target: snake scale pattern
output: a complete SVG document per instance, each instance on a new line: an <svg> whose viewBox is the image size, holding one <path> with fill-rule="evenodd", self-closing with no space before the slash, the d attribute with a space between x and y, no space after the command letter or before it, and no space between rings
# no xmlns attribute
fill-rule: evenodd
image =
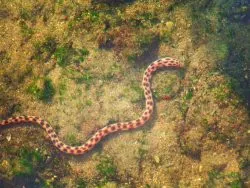
<svg viewBox="0 0 250 188"><path fill-rule="evenodd" d="M177 69L182 67L181 63L177 60L173 58L167 57L153 62L149 65L144 74L142 84L144 90L144 94L146 99L146 108L142 114L138 119L127 122L116 123L108 125L104 127L99 130L86 141L83 145L79 146L71 146L64 143L59 139L57 135L53 129L49 124L49 123L39 117L33 116L24 116L12 117L6 120L0 121L0 128L8 125L12 125L28 123L36 124L41 126L47 133L54 146L58 148L62 152L73 155L78 155L83 154L89 151L93 148L106 136L114 132L135 129L144 125L151 117L153 113L154 104L153 99L151 88L151 83L150 81L153 73L160 68L164 68Z"/></svg>

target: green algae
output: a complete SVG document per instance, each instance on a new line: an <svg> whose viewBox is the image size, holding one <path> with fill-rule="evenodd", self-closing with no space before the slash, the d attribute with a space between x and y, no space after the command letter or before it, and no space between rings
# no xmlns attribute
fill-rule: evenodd
<svg viewBox="0 0 250 188"><path fill-rule="evenodd" d="M76 49L71 47L70 44L59 44L55 37L51 37L53 36L48 36L44 41L40 42L36 42L34 45L35 50L34 54L34 58L38 61L44 61L46 62L50 60L54 57L56 59L57 63L60 67L64 68L71 64L72 63L79 63L84 62L86 58L89 54L89 50L83 47L82 49Z"/></svg>
<svg viewBox="0 0 250 188"><path fill-rule="evenodd" d="M242 188L243 186L243 182L242 182L240 174L237 172L232 172L228 174L223 173L216 169L214 170L213 170L208 173L209 179L207 183L207 187L213 187L217 185L219 181L226 181L228 186L232 188Z"/></svg>
<svg viewBox="0 0 250 188"><path fill-rule="evenodd" d="M80 77L75 78L76 83L79 84L83 84L83 83L85 84L87 89L89 89L93 81L93 77L94 78L91 73L87 72L84 73L79 76Z"/></svg>
<svg viewBox="0 0 250 188"><path fill-rule="evenodd" d="M30 176L30 175L34 174L35 168L36 168L41 165L44 160L44 157L41 152L37 151L31 151L26 148L21 148L23 149L20 149L19 159L17 162L17 164L14 164L13 169L13 175L16 176Z"/></svg>
<svg viewBox="0 0 250 188"><path fill-rule="evenodd" d="M59 83L58 88L59 94L61 97L62 99L64 96L67 92L67 85L66 80L61 80L63 81Z"/></svg>
<svg viewBox="0 0 250 188"><path fill-rule="evenodd" d="M191 89L193 88L189 89L187 93L184 97L185 100L191 100L192 99L194 94L193 93L193 89Z"/></svg>
<svg viewBox="0 0 250 188"><path fill-rule="evenodd" d="M84 62L86 58L90 53L88 49L84 48L78 50L80 55L79 54L78 61L80 62Z"/></svg>
<svg viewBox="0 0 250 188"><path fill-rule="evenodd" d="M39 61L48 61L52 56L55 52L57 47L57 43L56 39L50 36L47 36L45 40L42 42L36 42L34 45L35 50L34 54L34 58Z"/></svg>
<svg viewBox="0 0 250 188"><path fill-rule="evenodd" d="M30 11L29 10L25 8L21 8L20 12L19 15L20 13L20 18L24 20L31 20L32 16Z"/></svg>
<svg viewBox="0 0 250 188"><path fill-rule="evenodd" d="M86 100L86 105L88 106L90 106L94 103L90 100Z"/></svg>
<svg viewBox="0 0 250 188"><path fill-rule="evenodd" d="M209 45L211 50L211 53L215 55L214 56L218 58L218 61L223 61L227 59L229 55L229 46L225 43L222 41L216 41L214 42L213 42Z"/></svg>
<svg viewBox="0 0 250 188"><path fill-rule="evenodd" d="M68 165L61 161L56 157L52 157L56 155L52 150L48 149L48 144L40 142L40 147L38 148L39 143L28 143L27 140L32 139L39 137L39 133L36 131L30 132L27 130L21 130L11 133L11 139L12 147L8 147L8 143L1 145L0 166L1 177L2 177L16 185L21 183L25 186L44 187L59 186L63 184L54 177L63 176L67 173ZM18 135L23 142L21 143L16 139L15 139ZM1 135L5 136L9 134L4 130ZM4 156L8 156L8 160L5 159ZM61 167L64 167L63 174ZM27 135L31 135L28 137Z"/></svg>
<svg viewBox="0 0 250 188"><path fill-rule="evenodd" d="M114 180L112 179L116 179L117 169L113 161L110 157L104 156L100 158L100 160L96 167L96 169L98 172L101 178L101 181L99 183L103 185L104 184L105 184L109 181Z"/></svg>
<svg viewBox="0 0 250 188"><path fill-rule="evenodd" d="M69 65L70 60L69 58L70 54L69 49L70 51L70 48L66 46L62 46L62 47L57 48L55 51L54 55L57 61L58 65L62 67L67 67L65 66Z"/></svg>
<svg viewBox="0 0 250 188"><path fill-rule="evenodd" d="M27 87L26 92L32 95L36 98L46 103L50 103L52 100L56 92L56 91L55 87L50 78L44 78L43 81L43 86L42 88L37 85L37 81L34 81Z"/></svg>
<svg viewBox="0 0 250 188"><path fill-rule="evenodd" d="M36 84L36 82L31 83L29 86L28 86L26 91L28 91L26 92L34 96L38 99L40 99L41 95L41 90Z"/></svg>
<svg viewBox="0 0 250 188"><path fill-rule="evenodd" d="M113 8L112 6L108 6L104 4L94 3L89 7L79 7L75 15L74 19L70 20L68 26L71 31L79 30L81 28L89 32L93 32L93 34L97 39L99 47L108 49L114 47L118 52L123 54L123 50L128 52L124 53L130 61L133 61L141 56L148 51L149 46L156 40L168 41L171 36L170 31L159 31L159 34L155 28L156 32L149 32L148 28L155 27L159 25L162 20L159 19L160 15L162 12L157 10L156 6L152 2L149 6L145 5L145 8L149 11L145 11L145 9L141 8L139 4L135 4L135 6L130 8L130 6L127 7L128 11L124 11L124 6ZM136 35L129 39L128 37L132 35ZM139 32L135 29L139 28ZM124 27L126 25L128 29ZM103 27L98 27L101 25ZM121 35L123 33L126 35ZM131 49L132 46L134 50Z"/></svg>
<svg viewBox="0 0 250 188"><path fill-rule="evenodd" d="M32 27L30 27L24 22L20 22L21 33L23 36L23 38L27 39L31 38L31 37L34 33L34 31L30 28Z"/></svg>
<svg viewBox="0 0 250 188"><path fill-rule="evenodd" d="M76 188L87 188L87 182L82 178L78 178L75 180L76 184Z"/></svg>
<svg viewBox="0 0 250 188"><path fill-rule="evenodd" d="M56 92L56 91L53 84L51 79L47 78L45 78L44 83L43 89L41 93L41 98L39 98L43 101L49 103L47 102L51 102Z"/></svg>

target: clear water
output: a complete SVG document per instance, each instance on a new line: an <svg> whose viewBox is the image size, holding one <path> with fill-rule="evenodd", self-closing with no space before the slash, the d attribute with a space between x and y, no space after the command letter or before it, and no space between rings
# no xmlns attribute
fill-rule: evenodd
<svg viewBox="0 0 250 188"><path fill-rule="evenodd" d="M33 124L25 124L0 127L0 187L150 187L249 187L249 103L250 89L249 84L250 70L250 0L141 0L128 1L124 0L72 1L67 0L33 1L6 1L2 0L0 6L0 120L4 120L13 116L32 115L40 117L48 121L65 143L75 146L82 144L99 129L111 123L134 120L140 117L145 107L145 98L141 84L144 71L151 62L163 57L173 57L179 59L184 65L184 70L158 70L151 81L155 104L155 111L150 122L138 129L110 135L99 143L94 149L82 156L65 155L52 145L43 129Z"/></svg>

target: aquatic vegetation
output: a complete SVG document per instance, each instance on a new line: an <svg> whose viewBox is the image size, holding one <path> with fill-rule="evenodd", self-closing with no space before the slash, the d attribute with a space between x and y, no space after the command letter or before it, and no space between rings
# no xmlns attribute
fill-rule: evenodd
<svg viewBox="0 0 250 188"><path fill-rule="evenodd" d="M56 39L50 36L49 36L44 40L46 41L40 42L35 43L34 48L35 48L34 57L36 60L41 61L45 61L45 62L49 60L55 52L57 47L57 43Z"/></svg>
<svg viewBox="0 0 250 188"><path fill-rule="evenodd" d="M67 45L63 45L65 46L58 47L56 48L54 53L53 54L55 57L57 61L58 65L64 68L71 64L72 63L79 64L85 61L86 57L89 55L89 51L85 48L79 49L75 49Z"/></svg>
<svg viewBox="0 0 250 188"><path fill-rule="evenodd" d="M65 66L69 65L70 61L70 48L67 46L61 46L63 47L58 47L55 51L54 55L57 61L58 65L62 67L67 67Z"/></svg>
<svg viewBox="0 0 250 188"><path fill-rule="evenodd" d="M243 183L240 174L237 172L232 172L227 174L223 173L220 171L216 169L214 169L208 173L209 179L207 182L207 184L209 187L213 187L219 184L217 183L219 182L223 182L232 188L239 188L243 187Z"/></svg>
<svg viewBox="0 0 250 188"><path fill-rule="evenodd" d="M104 184L111 180L117 179L116 178L117 169L113 161L110 157L104 156L103 157L102 156L98 165L97 163L96 169L101 177L102 181L101 180L101 184Z"/></svg>
<svg viewBox="0 0 250 188"><path fill-rule="evenodd" d="M193 92L194 92L192 88L187 88L187 91L186 89L185 94L182 99L180 105L180 109L182 113L183 117L186 117L186 114L189 108L189 104L191 99L192 99L194 94Z"/></svg>
<svg viewBox="0 0 250 188"><path fill-rule="evenodd" d="M44 156L38 151L32 151L28 150L25 148L24 148L20 150L20 157L18 162L17 160L17 164L15 164L14 168L13 166L14 176L18 176L31 175L34 173L35 167L38 167L40 163L41 164L44 159Z"/></svg>
<svg viewBox="0 0 250 188"><path fill-rule="evenodd" d="M129 16L127 21L131 23L130 24L134 27L149 27L157 23L159 23L159 19L157 15L156 15L152 12L153 13L149 12L142 12L140 8L139 14L138 14L134 17L133 18L132 14L130 18Z"/></svg>
<svg viewBox="0 0 250 188"><path fill-rule="evenodd" d="M94 78L91 73L90 73L86 71L86 72L82 74L78 77L75 78L76 83L78 84L82 84L82 83L86 84L86 89L89 89L93 81L93 77Z"/></svg>
<svg viewBox="0 0 250 188"><path fill-rule="evenodd" d="M156 31L157 32L159 36L159 40L164 43L170 43L172 39L171 38L172 33L174 29L174 22L171 21L167 21L167 22L160 24Z"/></svg>
<svg viewBox="0 0 250 188"><path fill-rule="evenodd" d="M41 90L36 84L36 82L31 83L29 86L28 86L26 91L30 94L34 96L38 99L42 98L41 97Z"/></svg>
<svg viewBox="0 0 250 188"><path fill-rule="evenodd" d="M229 146L230 146L232 141L231 142L232 139L228 135L218 131L216 132L212 135L209 137L212 139L220 141L221 143L225 143Z"/></svg>
<svg viewBox="0 0 250 188"><path fill-rule="evenodd" d="M77 11L72 21L71 19L68 25L69 30L79 29L77 28L82 27L85 29L89 31L93 28L94 28L95 25L99 24L100 13L100 9L99 11L95 10L95 8L89 7L89 9L87 9L84 7L79 7L77 10Z"/></svg>
<svg viewBox="0 0 250 188"><path fill-rule="evenodd" d="M82 178L78 178L75 180L76 188L87 188L87 182Z"/></svg>
<svg viewBox="0 0 250 188"><path fill-rule="evenodd" d="M65 96L67 92L67 80L65 79L63 79L59 82L58 87L59 99L61 103L62 103L65 98Z"/></svg>
<svg viewBox="0 0 250 188"><path fill-rule="evenodd" d="M6 51L0 51L0 67L2 63L3 64L8 64L10 62L10 58L7 53Z"/></svg>
<svg viewBox="0 0 250 188"><path fill-rule="evenodd" d="M193 88L189 89L184 97L185 100L191 100L193 96L193 89L191 89Z"/></svg>
<svg viewBox="0 0 250 188"><path fill-rule="evenodd" d="M230 97L230 92L228 90L227 86L222 84L223 85L219 85L219 86L212 89L212 93L214 93L217 100L221 102L222 100L222 102L226 102Z"/></svg>
<svg viewBox="0 0 250 188"><path fill-rule="evenodd" d="M82 56L88 56L89 54L89 50L85 49L87 48L83 48L79 50Z"/></svg>
<svg viewBox="0 0 250 188"><path fill-rule="evenodd" d="M90 100L86 100L86 105L88 106L90 106L94 103Z"/></svg>
<svg viewBox="0 0 250 188"><path fill-rule="evenodd" d="M153 95L157 101L158 100L160 99L160 95L159 91L155 90L153 90Z"/></svg>
<svg viewBox="0 0 250 188"><path fill-rule="evenodd" d="M27 148L23 147L19 148L21 149L14 149L14 151L5 151L9 153L15 152L18 157L18 159L12 160L3 160L0 162L1 172L4 173L6 178L18 177L20 176L25 177L34 175L36 170L42 166L45 159L45 156L38 150L31 150Z"/></svg>
<svg viewBox="0 0 250 188"><path fill-rule="evenodd" d="M32 16L31 11L25 8L21 8L20 11L19 15L20 13L20 18L23 20L27 21L32 19Z"/></svg>
<svg viewBox="0 0 250 188"><path fill-rule="evenodd" d="M63 81L59 83L58 87L59 93L60 96L64 96L67 91L67 87L66 80L63 80Z"/></svg>
<svg viewBox="0 0 250 188"><path fill-rule="evenodd" d="M44 102L48 103L52 101L54 94L55 96L56 91L51 79L49 78L44 78L43 82L43 86L42 88L37 85L37 81L32 82L27 88L26 91L30 94L37 98L38 99L43 101Z"/></svg>
<svg viewBox="0 0 250 188"><path fill-rule="evenodd" d="M158 11L160 11L160 7L155 6L154 4L149 2L150 3L146 4L142 2L135 2L132 6L128 6L124 13L123 18L125 22L129 23L132 27L139 28L150 28L160 22L160 18L159 14L162 13Z"/></svg>
<svg viewBox="0 0 250 188"><path fill-rule="evenodd" d="M89 54L90 53L89 50L85 49L87 48L83 48L78 50L80 54L78 58L78 59L80 62L84 62L86 58Z"/></svg>
<svg viewBox="0 0 250 188"><path fill-rule="evenodd" d="M240 102L239 98L236 95L235 97L235 93L233 89L233 88L237 87L237 83L232 80L226 80L225 82L218 85L212 88L211 87L211 92L215 97L215 98L219 104L224 104L228 105L229 103L235 106L237 106Z"/></svg>
<svg viewBox="0 0 250 188"><path fill-rule="evenodd" d="M19 130L19 132L11 134L14 137L22 137L24 141L26 138L28 139L20 144L18 140L12 139L9 141L15 144L10 148L7 143L2 143L1 147L2 147L0 158L0 170L1 176L5 179L10 181L15 184L22 182L23 186L27 186L38 187L42 186L45 187L58 186L64 184L59 181L58 177L63 177L67 173L69 169L67 165L60 156L54 158L55 154L51 150L43 149L48 147L49 145L42 143L47 146L42 147L42 145L38 148L34 142L31 146L27 140L36 138L37 138L38 134L32 134L28 138L25 133L29 133L24 130ZM5 156L9 156L9 160L5 160Z"/></svg>
<svg viewBox="0 0 250 188"><path fill-rule="evenodd" d="M41 92L41 97L40 99L45 102L51 102L54 95L55 95L56 91L53 84L51 79L47 78L45 78L44 83L43 90Z"/></svg>
<svg viewBox="0 0 250 188"><path fill-rule="evenodd" d="M32 27L30 27L23 21L20 22L21 33L25 39L27 39L31 38L31 37L34 33L34 31L30 28Z"/></svg>
<svg viewBox="0 0 250 188"><path fill-rule="evenodd" d="M146 156L148 152L148 150L143 148L139 148L138 151L138 159L140 163Z"/></svg>
<svg viewBox="0 0 250 188"><path fill-rule="evenodd" d="M152 2L146 4L142 2L137 2L126 7L122 6L112 7L105 4L95 2L88 7L79 7L73 19L69 21L69 29L72 30L84 29L88 32L93 32L93 36L97 39L98 46L101 48L108 49L112 48L119 54L127 57L130 62L134 61L152 48L157 48L157 45L150 45L158 41L169 42L171 37L171 32L173 29L173 22L169 21L164 14L163 6L158 6L157 6ZM158 2L162 5L165 4L162 2ZM152 27L152 31L148 30Z"/></svg>
<svg viewBox="0 0 250 188"><path fill-rule="evenodd" d="M171 85L169 86L164 88L164 94L171 94L173 91L173 86Z"/></svg>
<svg viewBox="0 0 250 188"><path fill-rule="evenodd" d="M229 55L229 50L228 46L225 42L221 41L216 41L212 42L209 44L211 53L216 57L218 58L218 61L223 61L227 59Z"/></svg>
<svg viewBox="0 0 250 188"><path fill-rule="evenodd" d="M137 58L137 54L136 53L132 53L128 55L127 54L127 58L128 62L135 62Z"/></svg>

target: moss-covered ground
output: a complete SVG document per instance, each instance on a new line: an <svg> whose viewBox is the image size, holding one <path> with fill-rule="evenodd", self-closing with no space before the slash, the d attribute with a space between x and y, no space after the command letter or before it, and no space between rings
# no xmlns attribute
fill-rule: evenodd
<svg viewBox="0 0 250 188"><path fill-rule="evenodd" d="M60 153L48 140L45 132L35 125L22 125L0 129L0 187L134 187L228 187L237 188L250 186L250 149L249 145L250 135L249 123L250 97L250 6L249 1L221 0L96 0L74 1L65 0L33 1L8 1L2 0L0 8L0 120L13 116L24 115L35 115L49 121L64 142L73 145L79 145L97 130L110 123L131 120L141 116L145 101L141 84L142 75L149 63L161 57L169 56L178 58L186 67L180 71L158 71L151 82L156 104L152 120L140 129L112 135L106 138L94 149L84 156L75 157Z"/></svg>

